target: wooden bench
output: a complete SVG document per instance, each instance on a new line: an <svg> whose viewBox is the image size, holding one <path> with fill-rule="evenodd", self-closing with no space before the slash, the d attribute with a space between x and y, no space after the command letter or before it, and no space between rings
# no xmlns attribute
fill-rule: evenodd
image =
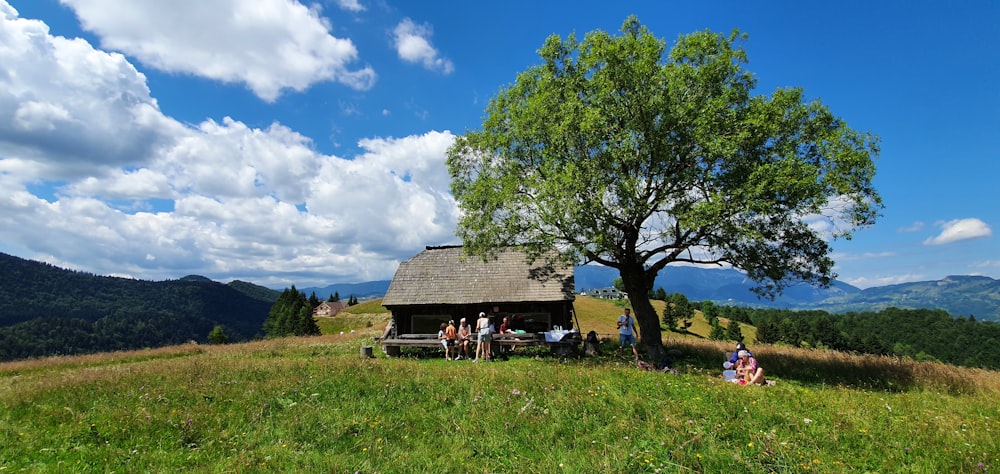
<svg viewBox="0 0 1000 474"><path fill-rule="evenodd" d="M383 338L380 342L384 352L388 355L393 356L399 356L401 347L430 348L444 349L442 342L438 340L436 334L403 334L393 338Z"/></svg>
<svg viewBox="0 0 1000 474"><path fill-rule="evenodd" d="M561 353L574 349L582 342L579 338L556 342L549 342L545 340L544 333L509 333L505 334L495 333L492 337L493 348L497 348L501 346L508 347L547 346ZM425 348L439 348L443 350L443 346L435 334L402 334L393 338L387 337L383 338L379 341L385 353L390 356L399 356L402 347ZM474 348L478 340L477 334L472 334L471 343Z"/></svg>

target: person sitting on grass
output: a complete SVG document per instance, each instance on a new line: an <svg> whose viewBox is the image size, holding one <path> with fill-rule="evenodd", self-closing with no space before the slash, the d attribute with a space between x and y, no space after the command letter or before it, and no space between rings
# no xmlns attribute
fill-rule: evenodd
<svg viewBox="0 0 1000 474"><path fill-rule="evenodd" d="M748 385L752 384L763 385L767 383L764 377L764 369L759 366L757 361L746 349L738 351L738 360L735 367L737 378L741 379L743 384Z"/></svg>
<svg viewBox="0 0 1000 474"><path fill-rule="evenodd" d="M736 342L736 350L732 354L728 362L729 362L730 366L735 366L739 359L739 351L744 350L748 352L752 358L753 356L752 352L748 350L743 342Z"/></svg>

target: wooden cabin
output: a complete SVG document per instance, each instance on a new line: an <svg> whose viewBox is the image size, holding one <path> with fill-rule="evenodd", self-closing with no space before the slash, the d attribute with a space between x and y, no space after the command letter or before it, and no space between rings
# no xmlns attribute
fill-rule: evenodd
<svg viewBox="0 0 1000 474"><path fill-rule="evenodd" d="M473 328L480 312L488 314L497 329L506 315L520 337L510 338L513 345L546 345L544 334L556 327L567 329L574 328L573 302L575 298L573 269L572 265L547 266L541 259L529 265L524 254L514 249L501 251L496 260L484 262L480 256L466 256L461 246L427 247L423 252L400 264L381 303L392 313L392 321L380 341L384 351L390 355L398 355L400 347L433 347L438 344L436 336L441 323L453 320L457 325L463 316Z"/></svg>

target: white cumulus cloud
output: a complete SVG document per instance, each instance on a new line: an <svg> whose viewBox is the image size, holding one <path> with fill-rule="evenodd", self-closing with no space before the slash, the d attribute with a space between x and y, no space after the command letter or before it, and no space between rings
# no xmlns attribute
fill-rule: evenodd
<svg viewBox="0 0 1000 474"><path fill-rule="evenodd" d="M339 7L345 10L353 12L360 12L366 10L365 6L361 4L358 0L336 0Z"/></svg>
<svg viewBox="0 0 1000 474"><path fill-rule="evenodd" d="M152 156L152 151L170 141L181 126L161 113L146 84L146 78L120 54L95 50L87 41L50 35L47 25L39 21L19 18L15 10L5 3L0 10L0 100L0 172L11 172L24 177L71 179L96 167L119 166L129 163L134 164Z"/></svg>
<svg viewBox="0 0 1000 474"><path fill-rule="evenodd" d="M319 15L318 7L309 8L298 2L285 0L176 0L168 2L141 0L123 2L116 0L59 0L75 11L83 27L99 36L102 48L116 50L139 59L142 63L168 72L188 74L225 82L245 83L261 100L275 101L285 89L300 91L319 81L335 81L359 90L367 90L373 86L377 75L371 67L352 69L348 66L358 60L359 53L352 40L332 37L328 21ZM351 1L341 5L350 8Z"/></svg>
<svg viewBox="0 0 1000 474"><path fill-rule="evenodd" d="M449 59L439 56L439 52L432 45L430 41L432 31L429 26L417 24L407 17L399 23L394 30L394 42L399 57L405 61L422 64L426 69L439 71L445 74L450 74L454 69L454 65Z"/></svg>
<svg viewBox="0 0 1000 474"><path fill-rule="evenodd" d="M988 237L992 235L992 230L986 223L979 219L975 218L964 218L943 222L938 224L942 229L938 235L923 241L927 245L941 245L966 240L984 237Z"/></svg>

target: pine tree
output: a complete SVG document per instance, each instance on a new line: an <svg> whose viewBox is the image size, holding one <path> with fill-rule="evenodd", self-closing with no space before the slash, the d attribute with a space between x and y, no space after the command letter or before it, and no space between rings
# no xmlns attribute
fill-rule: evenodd
<svg viewBox="0 0 1000 474"><path fill-rule="evenodd" d="M659 287L654 291L653 298L654 299L664 301L666 301L667 297L666 291L661 287Z"/></svg>
<svg viewBox="0 0 1000 474"><path fill-rule="evenodd" d="M226 344L228 341L228 337L225 333L224 328L220 325L216 325L210 333L209 332L208 339L209 343L214 344Z"/></svg>
<svg viewBox="0 0 1000 474"><path fill-rule="evenodd" d="M725 334L725 338L730 340L737 341L743 341L743 336L739 322L731 320L726 330Z"/></svg>
<svg viewBox="0 0 1000 474"><path fill-rule="evenodd" d="M672 304L668 301L664 308L662 315L662 321L665 326L667 330L673 331L676 327L677 321L676 317L674 313Z"/></svg>
<svg viewBox="0 0 1000 474"><path fill-rule="evenodd" d="M296 319L296 328L293 335L300 336L320 335L320 330L312 314L312 308L307 304L300 306Z"/></svg>
<svg viewBox="0 0 1000 474"><path fill-rule="evenodd" d="M701 303L701 310L707 321L711 324L717 324L712 321L718 322L720 311L718 306L715 305L712 301L706 300Z"/></svg>
<svg viewBox="0 0 1000 474"><path fill-rule="evenodd" d="M317 306L321 303L320 301L315 293L316 292L312 292L308 300L310 305L314 308L319 307Z"/></svg>
<svg viewBox="0 0 1000 474"><path fill-rule="evenodd" d="M722 327L717 318L710 322L712 328L709 335L709 339L714 340L724 340L728 339L726 330Z"/></svg>

